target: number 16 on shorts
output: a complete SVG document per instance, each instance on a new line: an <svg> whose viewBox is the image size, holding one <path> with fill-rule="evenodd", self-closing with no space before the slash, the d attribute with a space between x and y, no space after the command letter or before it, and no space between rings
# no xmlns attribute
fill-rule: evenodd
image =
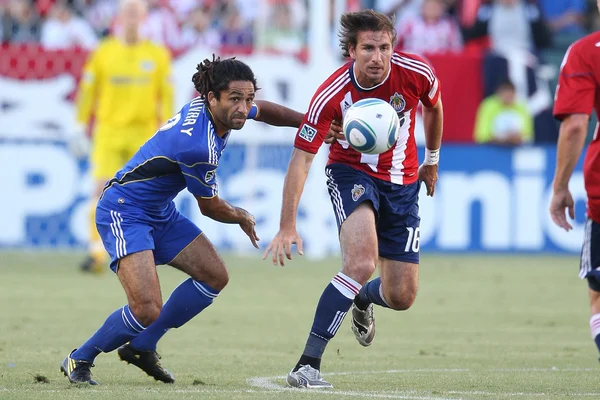
<svg viewBox="0 0 600 400"><path fill-rule="evenodd" d="M406 253L411 252L415 252L415 253L419 252L420 242L420 227L406 227L408 234L406 245L404 250Z"/></svg>

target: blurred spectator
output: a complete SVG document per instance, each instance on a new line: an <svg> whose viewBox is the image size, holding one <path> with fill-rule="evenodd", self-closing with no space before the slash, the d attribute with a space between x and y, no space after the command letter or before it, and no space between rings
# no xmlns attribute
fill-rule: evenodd
<svg viewBox="0 0 600 400"><path fill-rule="evenodd" d="M181 30L174 12L167 6L169 4L164 0L147 0L149 9L148 14L142 26L142 36L157 44L166 46L173 50L178 50L183 47L181 39Z"/></svg>
<svg viewBox="0 0 600 400"><path fill-rule="evenodd" d="M584 16L587 8L585 0L540 0L540 6L544 16L547 21L549 26L554 33L563 34L573 34L579 36L583 36L585 32L583 26Z"/></svg>
<svg viewBox="0 0 600 400"><path fill-rule="evenodd" d="M529 112L525 103L517 101L515 87L510 81L505 81L498 86L496 93L484 99L478 108L475 127L474 140L478 143L485 143L503 145L519 145L525 143L529 143L533 141L533 119Z"/></svg>
<svg viewBox="0 0 600 400"><path fill-rule="evenodd" d="M305 45L304 24L303 11L298 3L293 1L283 1L279 0L267 8L267 16L262 27L263 28L258 39L258 47L262 50L273 50L279 53L296 54L300 52Z"/></svg>
<svg viewBox="0 0 600 400"><path fill-rule="evenodd" d="M529 53L533 55L541 48L548 47L551 43L551 34L542 16L541 11L537 5L536 0L488 0L480 6L475 24L465 30L465 39L479 38L485 36L489 36L491 47L495 52L506 56L516 51Z"/></svg>
<svg viewBox="0 0 600 400"><path fill-rule="evenodd" d="M98 42L97 36L91 26L82 18L73 14L72 10L63 0L54 4L49 11L48 17L42 26L41 37L41 44L46 48L51 50L62 49L66 49L74 47L79 47L88 50L95 48Z"/></svg>
<svg viewBox="0 0 600 400"><path fill-rule="evenodd" d="M117 11L117 1L113 0L81 0L90 3L82 7L84 19L89 22L96 33L98 37L103 37L109 34L112 25Z"/></svg>
<svg viewBox="0 0 600 400"><path fill-rule="evenodd" d="M457 52L462 50L462 38L460 28L457 22L446 13L447 4L442 0L424 0L420 14L410 15L402 19L397 26L398 36L398 40L397 49L399 50L421 54L428 53L434 53Z"/></svg>
<svg viewBox="0 0 600 400"><path fill-rule="evenodd" d="M218 48L220 45L220 36L218 31L211 26L211 17L209 8L205 6L201 6L194 9L190 14L182 29L182 43L185 48L188 48L196 46L203 46L213 48Z"/></svg>
<svg viewBox="0 0 600 400"><path fill-rule="evenodd" d="M535 0L488 0L480 6L475 24L463 30L465 40L488 37L491 45L491 51L486 54L484 61L484 96L488 96L494 92L500 81L510 78L515 85L521 98L525 98L535 91L535 69L538 63L537 54L540 49L547 47L551 44L551 36Z"/></svg>
<svg viewBox="0 0 600 400"><path fill-rule="evenodd" d="M216 7L216 16L219 22L218 28L221 34L221 44L225 46L230 46L253 47L253 27L250 21L243 18L238 7L236 2L232 0L222 0Z"/></svg>
<svg viewBox="0 0 600 400"><path fill-rule="evenodd" d="M3 40L16 43L39 42L41 25L39 16L35 11L34 7L27 0L13 0L9 2L7 14L3 22Z"/></svg>

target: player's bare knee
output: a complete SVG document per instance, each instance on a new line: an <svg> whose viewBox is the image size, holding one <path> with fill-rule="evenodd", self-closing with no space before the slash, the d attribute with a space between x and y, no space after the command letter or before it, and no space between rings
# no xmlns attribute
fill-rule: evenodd
<svg viewBox="0 0 600 400"><path fill-rule="evenodd" d="M394 310L401 311L408 310L413 304L416 298L416 290L408 290L404 291L394 291L390 293L384 293L385 300L389 307Z"/></svg>
<svg viewBox="0 0 600 400"><path fill-rule="evenodd" d="M159 317L162 306L161 301L147 301L143 302L134 302L130 304L130 308L133 314L140 324L147 327Z"/></svg>
<svg viewBox="0 0 600 400"><path fill-rule="evenodd" d="M372 260L367 259L353 260L343 265L342 272L353 279L357 282L364 285L369 279L375 271L376 267L376 262L374 257Z"/></svg>
<svg viewBox="0 0 600 400"><path fill-rule="evenodd" d="M218 291L224 290L229 281L229 275L226 268L223 264L222 266L211 268L207 270L205 269L199 269L190 275L192 278L205 283L212 288Z"/></svg>
<svg viewBox="0 0 600 400"><path fill-rule="evenodd" d="M228 283L229 281L229 276L228 272L224 267L223 269L212 275L206 283L211 287L216 290L220 291L224 289Z"/></svg>

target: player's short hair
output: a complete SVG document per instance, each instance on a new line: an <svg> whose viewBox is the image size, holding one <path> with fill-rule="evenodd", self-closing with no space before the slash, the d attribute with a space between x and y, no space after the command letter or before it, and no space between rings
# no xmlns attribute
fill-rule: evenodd
<svg viewBox="0 0 600 400"><path fill-rule="evenodd" d="M496 87L496 91L503 90L505 89L514 91L517 89L516 88L513 82L509 79L504 79L499 82L498 83Z"/></svg>
<svg viewBox="0 0 600 400"><path fill-rule="evenodd" d="M350 12L342 14L340 21L341 27L338 35L339 39L339 43L344 57L350 57L349 50L351 46L356 46L359 32L370 31L374 32L383 31L389 32L392 39L392 45L396 45L397 33L394 27L394 18L391 18L386 15L370 9L357 12Z"/></svg>
<svg viewBox="0 0 600 400"><path fill-rule="evenodd" d="M206 59L201 63L197 65L197 71L192 78L196 91L199 93L201 98L206 99L209 92L213 92L216 98L220 100L220 92L227 89L232 81L251 81L255 90L258 90L255 75L249 66L241 61L235 59L235 57L222 60L213 54L213 60Z"/></svg>

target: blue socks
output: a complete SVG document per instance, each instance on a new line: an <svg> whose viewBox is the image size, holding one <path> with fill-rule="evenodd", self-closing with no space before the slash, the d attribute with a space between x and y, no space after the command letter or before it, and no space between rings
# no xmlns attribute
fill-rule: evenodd
<svg viewBox="0 0 600 400"><path fill-rule="evenodd" d="M129 341L129 340L145 330L146 328L138 322L130 310L128 304L112 313L94 335L80 347L72 353L71 358L92 363L98 354L102 352L107 353L114 350Z"/></svg>
<svg viewBox="0 0 600 400"><path fill-rule="evenodd" d="M317 369L320 369L320 361L326 346L330 339L334 337L349 309L355 296L359 292L361 285L340 271L332 280L323 292L318 303L312 327L302 356L295 369L297 370L300 366L308 364Z"/></svg>
<svg viewBox="0 0 600 400"><path fill-rule="evenodd" d="M130 344L134 349L142 351L155 351L157 343L168 330L172 328L178 328L190 320L213 302L214 298L218 296L219 292L204 283L189 278L178 286L172 293L167 301L164 305L157 320L152 323L148 328L133 339Z"/></svg>
<svg viewBox="0 0 600 400"><path fill-rule="evenodd" d="M379 276L364 285L356 297L355 302L356 306L361 309L365 310L369 304L373 303L382 307L389 308L389 306L383 297L383 294L381 286L381 280Z"/></svg>

